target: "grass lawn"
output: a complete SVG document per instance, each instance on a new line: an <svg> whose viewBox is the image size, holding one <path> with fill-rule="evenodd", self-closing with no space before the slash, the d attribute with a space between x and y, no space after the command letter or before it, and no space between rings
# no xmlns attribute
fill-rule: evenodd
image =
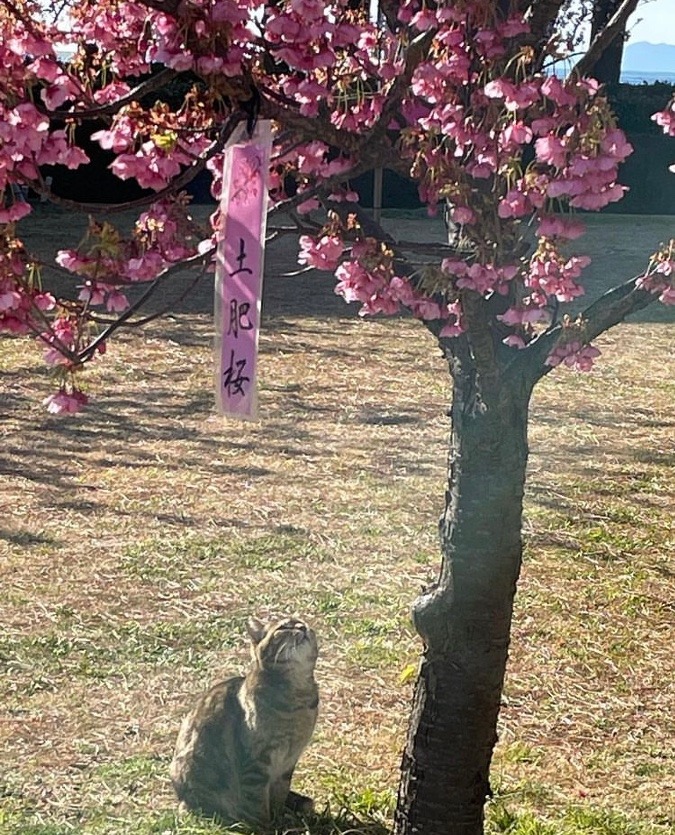
<svg viewBox="0 0 675 835"><path fill-rule="evenodd" d="M315 796L321 815L294 831L382 833L390 823L418 645L409 621L409 604L437 570L436 523L442 508L446 462L448 377L432 338L412 320L359 321L335 298L323 278L270 279L261 347L260 423L225 422L212 413L211 325L208 298L194 299L184 312L113 341L105 359L89 370L92 408L68 420L48 416L39 401L51 391L39 351L14 338L0 341L0 743L4 756L0 779L1 835L206 835L221 831L208 822L176 818L167 771L179 720L196 694L224 673L240 671L248 660L243 628L247 616L297 610L313 623L322 643L317 675L323 700L315 739L299 763L297 788ZM620 326L598 342L604 353L592 375L558 371L541 383L533 402L525 529L526 559L517 599L512 648L494 767L488 831L493 835L664 835L675 827L675 696L673 518L675 433L672 326L660 311Z"/></svg>

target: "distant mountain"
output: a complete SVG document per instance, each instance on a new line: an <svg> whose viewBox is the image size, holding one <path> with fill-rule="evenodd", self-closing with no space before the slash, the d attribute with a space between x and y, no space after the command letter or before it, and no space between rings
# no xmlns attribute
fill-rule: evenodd
<svg viewBox="0 0 675 835"><path fill-rule="evenodd" d="M622 68L623 73L637 73L641 72L652 73L662 72L668 74L675 74L675 45L667 44L654 44L647 42L628 43L624 50Z"/></svg>

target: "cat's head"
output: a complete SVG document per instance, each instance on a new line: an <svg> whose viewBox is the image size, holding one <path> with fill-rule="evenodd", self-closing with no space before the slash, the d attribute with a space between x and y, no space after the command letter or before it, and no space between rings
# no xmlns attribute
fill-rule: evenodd
<svg viewBox="0 0 675 835"><path fill-rule="evenodd" d="M294 674L312 673L318 654L316 634L307 624L295 617L287 617L267 625L256 618L249 619L248 632L252 641L252 652L254 659L260 668L285 670Z"/></svg>

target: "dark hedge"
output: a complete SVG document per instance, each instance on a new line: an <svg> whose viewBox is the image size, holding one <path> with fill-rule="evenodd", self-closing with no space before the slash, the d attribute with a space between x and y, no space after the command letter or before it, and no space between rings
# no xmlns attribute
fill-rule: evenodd
<svg viewBox="0 0 675 835"><path fill-rule="evenodd" d="M630 189L622 201L607 208L605 212L627 214L675 214L675 174L668 171L669 166L675 163L675 139L664 134L661 127L651 120L652 114L665 108L675 91L675 86L660 82L652 84L629 85L625 84L613 85L607 89L608 97L619 124L626 133L635 151L621 167L619 181Z"/></svg>

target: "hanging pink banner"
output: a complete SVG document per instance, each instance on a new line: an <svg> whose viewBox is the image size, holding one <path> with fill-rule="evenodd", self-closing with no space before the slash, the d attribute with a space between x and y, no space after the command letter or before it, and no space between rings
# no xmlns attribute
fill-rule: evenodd
<svg viewBox="0 0 675 835"><path fill-rule="evenodd" d="M221 205L221 227L217 236L215 313L216 339L216 402L218 411L225 415L248 419L257 418L257 368L267 208L267 176L271 143L271 127L269 121L258 122L252 139L234 141L225 151Z"/></svg>

